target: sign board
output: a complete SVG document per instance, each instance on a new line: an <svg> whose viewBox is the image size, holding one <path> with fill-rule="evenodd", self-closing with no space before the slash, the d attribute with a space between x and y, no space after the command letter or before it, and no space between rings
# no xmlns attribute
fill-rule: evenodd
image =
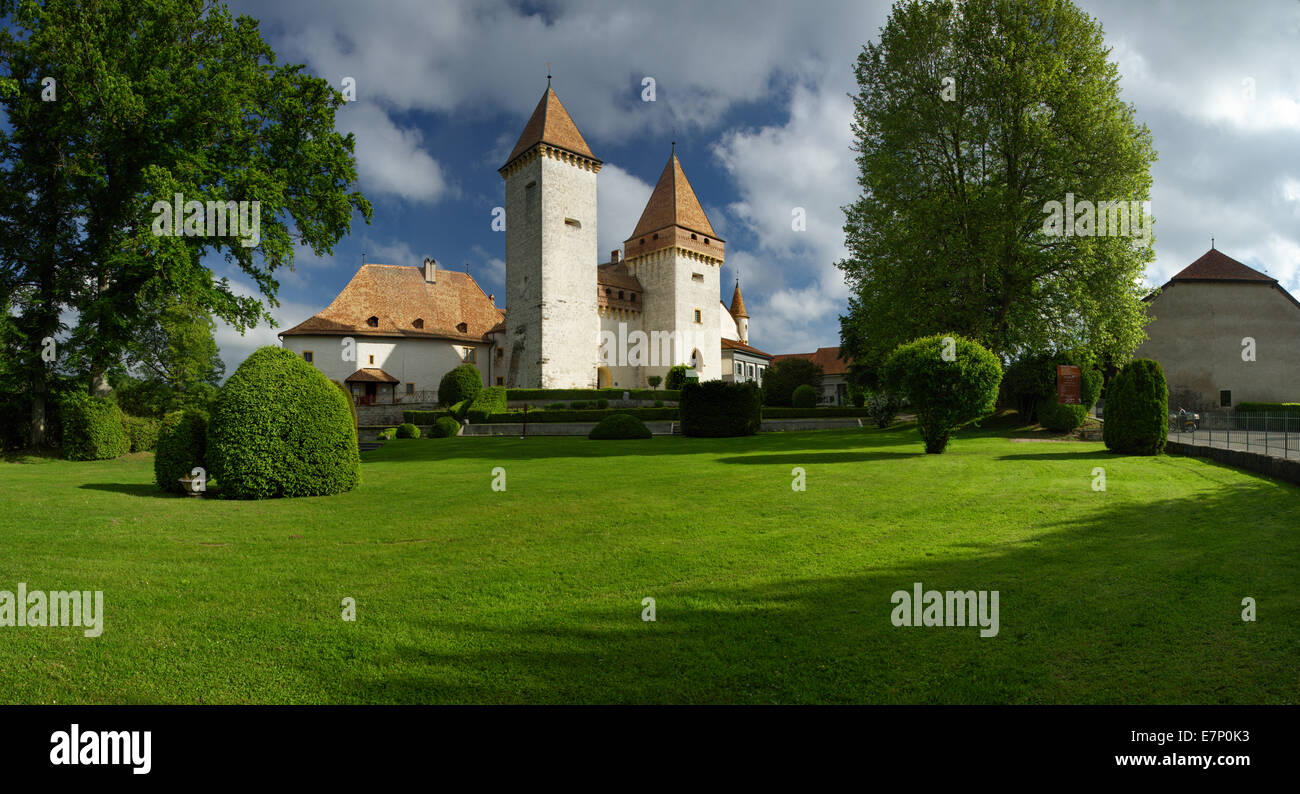
<svg viewBox="0 0 1300 794"><path fill-rule="evenodd" d="M1078 366L1068 365L1057 365L1057 390L1058 404L1081 404L1081 371Z"/></svg>

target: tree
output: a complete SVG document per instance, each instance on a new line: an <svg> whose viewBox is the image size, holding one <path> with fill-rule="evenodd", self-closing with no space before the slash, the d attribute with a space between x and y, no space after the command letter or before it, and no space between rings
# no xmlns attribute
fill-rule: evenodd
<svg viewBox="0 0 1300 794"><path fill-rule="evenodd" d="M652 375L647 378L647 381L652 391L657 389L659 385L663 382L663 377L656 375Z"/></svg>
<svg viewBox="0 0 1300 794"><path fill-rule="evenodd" d="M673 366L668 370L665 383L665 387L669 390L678 390L682 389L687 379L687 373L690 368L683 364Z"/></svg>
<svg viewBox="0 0 1300 794"><path fill-rule="evenodd" d="M1118 453L1138 455L1159 455L1166 445L1169 424L1167 383L1160 363L1150 359L1137 359L1128 363L1116 376L1107 389L1103 430L1103 439L1107 449Z"/></svg>
<svg viewBox="0 0 1300 794"><path fill-rule="evenodd" d="M1153 257L1151 236L1086 235L1099 230L1094 213L1085 229L1082 205L1076 235L1047 223L1057 202L1139 201L1148 200L1154 151L1148 129L1134 120L1134 108L1120 100L1117 67L1109 61L1100 25L1070 3L1053 0L988 0L909 2L896 5L877 42L866 46L857 61L854 130L861 197L845 209L848 258L838 263L851 289L848 313L841 317L842 349L862 366L874 370L901 341L946 330L970 336L1008 359L1027 351L1084 348L1098 356L1128 356L1142 338L1141 274Z"/></svg>
<svg viewBox="0 0 1300 794"><path fill-rule="evenodd" d="M233 17L221 3L173 0L137 4L126 0L25 2L0 0L0 107L8 116L11 130L0 134L0 228L0 286L16 295L26 338L24 370L33 387L33 438L38 437L46 375L29 354L34 343L57 332L60 313L71 308L79 319L67 342L71 362L97 391L105 391L107 376L133 340L173 298L226 321L241 332L264 321L272 323L267 304L276 306L276 270L292 266L296 244L324 256L350 228L354 210L370 219L370 202L351 188L356 179L352 137L335 132L335 113L345 100L327 81L305 74L301 66L278 64L251 17ZM242 294L225 279L215 279L202 258L217 253L253 282L256 294ZM178 196L184 218L172 218ZM42 101L52 84L55 101Z"/></svg>
<svg viewBox="0 0 1300 794"><path fill-rule="evenodd" d="M962 424L979 418L993 411L996 405L1002 373L1001 365L997 356L977 342L954 333L920 338L899 346L886 360L883 376L889 388L906 396L916 412L918 428L924 440L927 454L943 453L953 430Z"/></svg>
<svg viewBox="0 0 1300 794"><path fill-rule="evenodd" d="M764 374L763 389L766 404L773 406L792 406L793 395L798 386L807 385L820 392L824 371L820 364L804 358L787 358L774 361Z"/></svg>

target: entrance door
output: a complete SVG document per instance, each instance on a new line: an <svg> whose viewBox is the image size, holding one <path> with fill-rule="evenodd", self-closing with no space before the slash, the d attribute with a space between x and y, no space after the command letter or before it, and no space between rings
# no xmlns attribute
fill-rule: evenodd
<svg viewBox="0 0 1300 794"><path fill-rule="evenodd" d="M612 386L612 380L610 372L608 368L603 366L598 368L598 388L608 388Z"/></svg>
<svg viewBox="0 0 1300 794"><path fill-rule="evenodd" d="M364 403L369 405L371 404L375 404L377 396L377 384L375 383L369 382L365 384L365 392Z"/></svg>

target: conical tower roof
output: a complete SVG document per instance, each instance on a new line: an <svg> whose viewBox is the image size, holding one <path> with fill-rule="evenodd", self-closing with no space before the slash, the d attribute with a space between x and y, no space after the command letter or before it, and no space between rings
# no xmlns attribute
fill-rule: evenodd
<svg viewBox="0 0 1300 794"><path fill-rule="evenodd" d="M555 92L549 84L506 162L506 166L537 145L543 143L555 146L586 158L600 162L593 153Z"/></svg>
<svg viewBox="0 0 1300 794"><path fill-rule="evenodd" d="M733 294L730 309L730 313L735 319L748 318L745 307L738 280L737 281Z"/></svg>
<svg viewBox="0 0 1300 794"><path fill-rule="evenodd" d="M676 226L717 239L716 234L701 206L674 152L669 159L630 239L669 227Z"/></svg>

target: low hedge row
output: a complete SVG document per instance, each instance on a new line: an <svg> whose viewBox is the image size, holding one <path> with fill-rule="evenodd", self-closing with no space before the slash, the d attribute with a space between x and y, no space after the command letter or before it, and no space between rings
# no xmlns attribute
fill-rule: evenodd
<svg viewBox="0 0 1300 794"><path fill-rule="evenodd" d="M678 416L678 408L642 408L574 410L531 410L527 412L527 422L534 423L597 422L615 413L627 414L643 421L666 420L676 420ZM523 423L526 415L522 410L491 414L484 423Z"/></svg>
<svg viewBox="0 0 1300 794"><path fill-rule="evenodd" d="M599 421L614 413L624 413L646 421L679 419L679 409L674 407L643 408L577 409L530 409L527 413L527 422L548 423ZM869 417L871 412L866 408L839 406L805 409L765 406L762 410L762 418L775 419ZM431 426L440 418L453 416L450 411L403 411L403 421L422 426ZM522 410L492 412L482 420L470 419L475 424L502 423L524 423L525 416Z"/></svg>
<svg viewBox="0 0 1300 794"><path fill-rule="evenodd" d="M598 399L621 400L625 392L629 395L629 399L640 400L659 400L676 401L680 399L680 391L664 389L657 390L641 389L602 388L604 389L507 389L507 401L536 401L540 402L553 401L594 400Z"/></svg>
<svg viewBox="0 0 1300 794"><path fill-rule="evenodd" d="M869 417L872 411L864 407L834 406L825 407L803 408L764 406L762 416L767 419L808 418Z"/></svg>
<svg viewBox="0 0 1300 794"><path fill-rule="evenodd" d="M480 424L485 422L488 416L497 413L504 413L507 409L506 388L494 386L482 389L471 402L466 411L465 415L471 423Z"/></svg>
<svg viewBox="0 0 1300 794"><path fill-rule="evenodd" d="M422 426L427 426L432 425L440 418L446 417L455 418L450 410L424 410L422 411L404 411L402 414L403 421Z"/></svg>
<svg viewBox="0 0 1300 794"><path fill-rule="evenodd" d="M1272 413L1300 415L1300 403L1294 402L1242 402L1235 405L1235 410L1240 413Z"/></svg>

